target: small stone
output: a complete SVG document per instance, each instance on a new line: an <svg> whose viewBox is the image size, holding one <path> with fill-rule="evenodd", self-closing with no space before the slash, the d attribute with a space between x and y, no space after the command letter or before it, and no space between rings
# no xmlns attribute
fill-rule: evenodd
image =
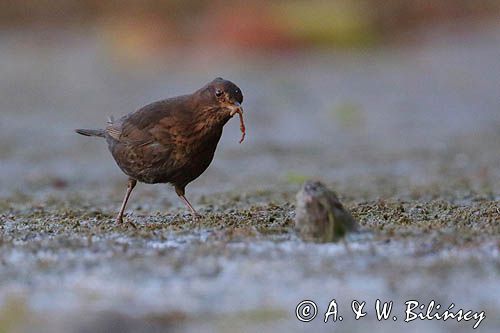
<svg viewBox="0 0 500 333"><path fill-rule="evenodd" d="M343 207L336 194L320 182L308 180L304 184L300 191L296 194L296 207L295 228L303 240L318 242L332 242L340 240L349 232L355 232L358 228L358 224L347 210Z"/></svg>

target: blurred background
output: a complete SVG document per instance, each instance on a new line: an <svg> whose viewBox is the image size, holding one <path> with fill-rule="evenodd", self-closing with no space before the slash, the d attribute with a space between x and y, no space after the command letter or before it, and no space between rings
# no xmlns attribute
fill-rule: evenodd
<svg viewBox="0 0 500 333"><path fill-rule="evenodd" d="M276 179L285 182L299 182L307 176L324 177L331 180L374 176L374 169L381 168L376 177L406 176L401 179L414 187L430 185L445 167L466 184L474 177L474 186L495 186L489 156L477 158L486 145L497 145L499 117L499 34L500 1L441 0L437 1L301 1L130 1L49 0L43 1L6 1L0 14L0 107L2 116L0 120L1 193L39 189L45 186L84 185L97 181L123 178L109 156L103 143L73 135L72 129L78 127L102 127L108 115L121 116L155 100L193 91L219 75L233 81L244 90L249 127L248 141L242 146L237 145L237 124L228 124L219 155L210 171L214 175L200 178L200 183L212 186L255 184L259 187ZM441 156L444 161L457 160L455 165L438 166ZM231 177L231 183L214 181ZM256 166L247 169L249 161Z"/></svg>
<svg viewBox="0 0 500 333"><path fill-rule="evenodd" d="M84 186L123 178L101 142L76 136L71 129L82 127L102 127L108 115L121 116L155 100L191 92L218 76L234 81L244 90L249 134L244 146L237 146L237 124L229 123L215 162L196 187L203 191L203 185L233 188L237 185L260 187L278 180L283 183L299 183L306 177L315 176L332 181L355 180L357 184L367 177L397 177L406 189L430 186L445 173L471 188L498 186L498 175L491 168L496 154L482 154L484 150L497 145L499 122L499 33L500 2L492 0L478 2L465 0L407 1L334 0L330 1L135 1L47 0L47 1L3 1L0 16L0 124L1 192L40 190L44 187ZM251 160L256 160L252 169L246 167Z"/></svg>
<svg viewBox="0 0 500 333"><path fill-rule="evenodd" d="M125 115L152 101L192 92L218 76L233 81L243 90L247 137L240 146L238 120L228 122L211 168L187 187L187 198L204 213L233 197L235 208L246 209L249 202L290 204L302 181L318 177L334 187L351 207L374 200L401 200L414 203L440 199L470 206L480 200L500 201L500 0L442 0L218 1L98 0L0 1L0 209L6 222L19 211L38 221L29 209L49 205L56 215L60 206L74 205L82 211L97 210L113 216L124 193L126 179L108 153L105 141L75 135L74 128L103 128L108 117ZM472 249L486 266L464 264L454 256L444 279L440 263L413 260L412 247L405 242L386 250L383 258L359 260L357 266L345 258L327 261L345 249L269 243L248 245L246 252L219 259L216 255L177 271L185 251L196 249L198 255L206 250L204 246L175 234L168 242L142 243L132 236L114 232L93 238L98 250L52 246L55 236L47 230L30 233L29 223L23 228L4 222L0 266L0 331L24 320L51 318L64 312L76 318L87 310L113 314L110 320L99 317L75 331L85 332L97 329L147 331L149 327L123 316L142 308L141 315L170 323L204 315L193 322L194 328L212 331L234 331L234 326L246 331L297 329L296 322L287 317L301 298L336 296L345 301L364 295L375 298L383 294L402 300L405 295L439 296L477 310L487 307L493 315L488 327L495 332L500 305L491 290L498 290L498 241L483 251ZM183 214L184 208L169 185L138 186L129 204L130 213L147 217L156 213ZM140 261L108 252L127 243ZM427 329L444 332L458 327L435 322L425 324ZM373 329L373 321L344 325L350 330ZM226 317L238 304L248 311L242 324L239 315ZM415 279L409 265L427 272ZM57 329L68 332L73 323L63 322ZM390 326L418 331L421 326ZM374 279L367 279L376 267L381 267ZM465 292L473 286L484 286L482 290ZM332 266L337 273L323 271ZM465 331L472 325L459 325Z"/></svg>

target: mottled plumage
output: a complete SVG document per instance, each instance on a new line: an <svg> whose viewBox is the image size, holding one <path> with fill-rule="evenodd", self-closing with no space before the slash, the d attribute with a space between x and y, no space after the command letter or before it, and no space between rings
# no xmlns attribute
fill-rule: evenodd
<svg viewBox="0 0 500 333"><path fill-rule="evenodd" d="M201 175L211 163L224 126L234 114L239 113L244 138L244 129L241 105L243 98L241 90L233 83L221 78L217 78L192 94L180 96L152 103L115 121L110 119L105 130L75 130L81 135L105 137L108 147L116 162L123 172L129 176L129 186L120 212L117 218L118 222L122 222L123 210L130 194L137 181L147 183L169 183L174 185L176 192L195 215L195 211L184 196L186 185Z"/></svg>

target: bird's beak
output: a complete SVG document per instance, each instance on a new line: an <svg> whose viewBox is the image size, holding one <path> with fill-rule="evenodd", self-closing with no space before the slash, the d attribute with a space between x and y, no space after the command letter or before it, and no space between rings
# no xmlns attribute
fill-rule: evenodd
<svg viewBox="0 0 500 333"><path fill-rule="evenodd" d="M243 112L243 110L239 102L235 102L230 106L231 112L230 110L230 115L231 117L238 113L239 114L241 115Z"/></svg>

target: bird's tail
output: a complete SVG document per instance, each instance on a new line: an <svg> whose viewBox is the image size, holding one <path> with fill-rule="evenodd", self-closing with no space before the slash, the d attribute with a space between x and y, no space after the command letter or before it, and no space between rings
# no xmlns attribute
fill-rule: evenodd
<svg viewBox="0 0 500 333"><path fill-rule="evenodd" d="M82 135L86 136L90 136L105 137L105 130L99 129L76 129L75 132Z"/></svg>

